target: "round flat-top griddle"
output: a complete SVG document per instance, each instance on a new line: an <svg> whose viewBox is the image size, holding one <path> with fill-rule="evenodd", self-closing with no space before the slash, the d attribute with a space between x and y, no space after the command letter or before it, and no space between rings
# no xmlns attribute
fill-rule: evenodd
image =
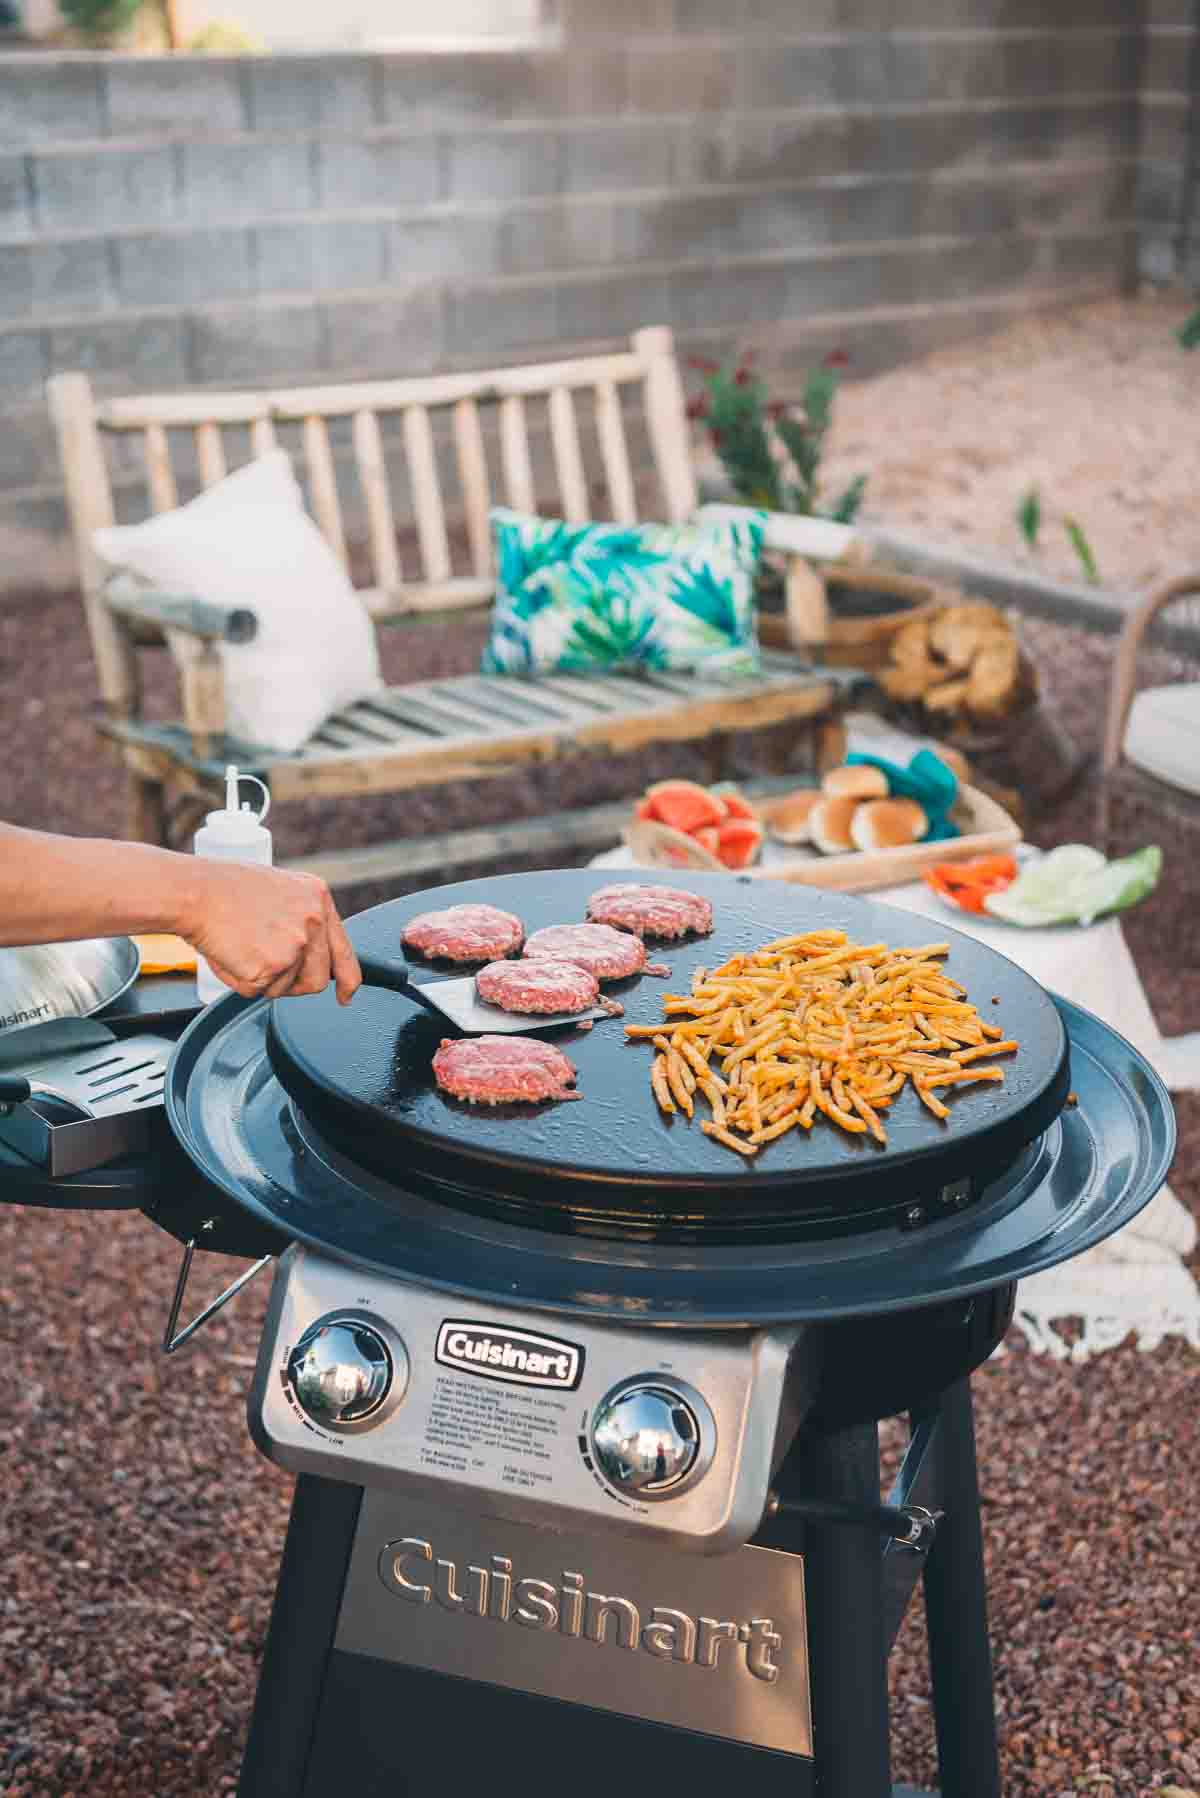
<svg viewBox="0 0 1200 1798"><path fill-rule="evenodd" d="M273 1005L268 1032L269 1060L278 1079L325 1142L379 1176L453 1194L455 1202L551 1220L556 1212L576 1229L623 1222L735 1234L792 1224L826 1230L862 1228L870 1215L933 1199L964 1182L975 1195L1049 1127L1064 1105L1069 1087L1067 1033L1050 997L1016 965L974 940L873 902L796 886L682 872L639 877L703 893L714 904L713 934L649 946L651 958L670 965L669 980L640 975L606 988L625 1005L625 1018L599 1021L589 1033L566 1027L544 1038L562 1048L578 1069L579 1101L490 1107L448 1099L435 1086L430 1063L446 1028L397 994L365 987L348 1007L339 1007L332 992ZM938 938L952 945L943 964L984 1018L1021 1043L1019 1053L1004 1057L1005 1081L949 1092L950 1119L939 1122L907 1087L888 1112L886 1147L818 1120L812 1131L794 1130L746 1160L704 1134L696 1121L662 1115L650 1090L650 1045L626 1040L624 1023L661 1023L663 994L688 991L693 973L786 935L834 927L858 943L911 948ZM585 919L589 895L611 880L595 870L509 875L434 889L360 913L347 927L358 950L402 959L402 927L418 912L466 902L489 902L521 916L527 930ZM410 955L409 966L431 980L439 971Z"/></svg>
<svg viewBox="0 0 1200 1798"><path fill-rule="evenodd" d="M168 1073L166 1100L171 1127L223 1212L226 1200L260 1227L358 1266L416 1281L461 1298L617 1322L688 1328L730 1327L894 1313L997 1289L1078 1255L1129 1223L1163 1184L1174 1152L1174 1122L1167 1093L1143 1057L1099 1019L1064 1001L1056 1001L1070 1039L1072 1088L1078 1097L972 1206L931 1211L921 1228L901 1228L893 1218L841 1233L773 1231L730 1237L709 1227L689 1238L647 1229L571 1231L502 1218L397 1175L383 1179L329 1146L282 1090L265 1055L269 1004L230 998L205 1009L182 1037Z"/></svg>

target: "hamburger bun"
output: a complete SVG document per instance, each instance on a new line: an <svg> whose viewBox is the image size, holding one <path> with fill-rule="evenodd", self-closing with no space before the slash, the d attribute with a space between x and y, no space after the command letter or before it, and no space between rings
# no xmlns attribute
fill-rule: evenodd
<svg viewBox="0 0 1200 1798"><path fill-rule="evenodd" d="M970 771L967 759L958 749L939 743L934 748L934 753L951 771L961 783L967 783L970 777Z"/></svg>
<svg viewBox="0 0 1200 1798"><path fill-rule="evenodd" d="M923 838L929 829L929 820L924 810L916 801L906 798L876 800L861 804L855 810L849 825L850 834L856 847L863 851L906 846Z"/></svg>
<svg viewBox="0 0 1200 1798"><path fill-rule="evenodd" d="M827 773L822 782L822 790L825 795L832 798L874 799L886 797L889 791L887 779L883 771L869 764L840 766Z"/></svg>
<svg viewBox="0 0 1200 1798"><path fill-rule="evenodd" d="M810 836L810 816L813 809L822 798L821 790L813 788L799 790L774 800L764 810L765 822L770 833L780 841L790 844L806 842Z"/></svg>
<svg viewBox="0 0 1200 1798"><path fill-rule="evenodd" d="M839 854L852 851L855 846L851 833L852 819L861 802L856 797L832 797L822 795L809 813L809 828L812 841L824 854Z"/></svg>

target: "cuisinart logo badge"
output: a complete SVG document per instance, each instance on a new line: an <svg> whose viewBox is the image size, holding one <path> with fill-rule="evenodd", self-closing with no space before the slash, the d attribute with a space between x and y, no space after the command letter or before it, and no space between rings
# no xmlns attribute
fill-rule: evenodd
<svg viewBox="0 0 1200 1798"><path fill-rule="evenodd" d="M435 1352L436 1361L443 1366L514 1384L565 1391L575 1390L581 1380L585 1357L583 1348L564 1341L529 1332L469 1321L447 1320L440 1325Z"/></svg>

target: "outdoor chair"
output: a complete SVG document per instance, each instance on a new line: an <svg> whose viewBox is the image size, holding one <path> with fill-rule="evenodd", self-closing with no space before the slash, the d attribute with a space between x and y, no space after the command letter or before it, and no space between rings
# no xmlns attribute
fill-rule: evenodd
<svg viewBox="0 0 1200 1798"><path fill-rule="evenodd" d="M837 756L835 704L847 681L808 665L825 631L808 564L779 545L788 578L786 615L764 622L761 676L729 686L700 675L517 678L479 674L397 686L331 717L295 754L272 754L226 733L220 646L255 630L253 593L236 609L201 603L192 595L156 593L100 565L92 534L115 521L112 456L158 514L178 505L177 462L190 452L202 487L211 488L233 465L285 443L300 449L314 521L348 568L348 522L361 518L374 581L361 595L376 624L479 611L494 600L488 447L499 462L505 503L519 513L542 511L568 520L686 522L698 507L683 390L669 329L636 332L628 351L543 365L265 392L203 392L98 400L83 373L56 375L48 386L104 710L100 730L120 755L129 780L128 835L153 842L184 842L200 815L220 802L223 769L231 761L268 783L274 802L387 792L493 777L585 751L634 752L655 744L708 738L718 749L734 732L788 723L797 760L811 768ZM436 871L518 855L602 847L617 835L620 810L610 805L504 827L323 853L299 863L338 884ZM141 650L169 638L183 664L181 717L165 724L150 719L143 706ZM402 556L386 450L400 468L416 548ZM646 442L653 483L640 513L635 442ZM546 420L544 472L535 484L534 408Z"/></svg>
<svg viewBox="0 0 1200 1798"><path fill-rule="evenodd" d="M1167 836L1169 830L1200 830L1200 679L1135 690L1139 654L1151 624L1167 607L1179 607L1193 647L1200 628L1200 572L1199 568L1171 577L1149 591L1130 614L1120 635L1114 663L1101 763L1097 827L1099 844L1109 853L1125 845L1132 829L1139 841Z"/></svg>

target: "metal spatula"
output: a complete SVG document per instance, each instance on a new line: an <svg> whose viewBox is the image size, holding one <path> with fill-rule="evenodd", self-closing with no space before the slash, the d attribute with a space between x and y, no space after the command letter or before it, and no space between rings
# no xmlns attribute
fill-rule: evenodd
<svg viewBox="0 0 1200 1798"><path fill-rule="evenodd" d="M481 1000L477 995L474 976L419 983L413 980L404 962L394 962L359 953L364 986L388 990L408 998L435 1016L449 1020L462 1034L529 1034L613 1015L606 1007L596 1006L580 1012L527 1014L510 1012Z"/></svg>

